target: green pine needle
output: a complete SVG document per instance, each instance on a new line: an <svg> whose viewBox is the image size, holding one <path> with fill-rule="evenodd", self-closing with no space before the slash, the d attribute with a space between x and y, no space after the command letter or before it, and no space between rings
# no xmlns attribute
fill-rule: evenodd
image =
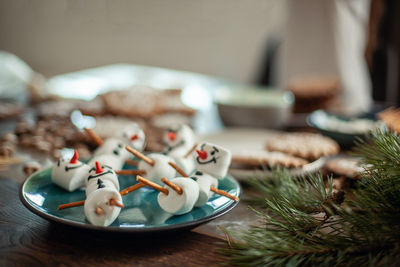
<svg viewBox="0 0 400 267"><path fill-rule="evenodd" d="M328 189L321 175L308 176L301 179L293 179L286 170L276 171L272 180L253 179L249 182L259 193L251 202L259 208L253 209L259 217L262 223L258 226L253 226L248 230L241 232L227 232L231 240L228 247L219 251L226 257L228 265L249 266L283 266L314 265L328 266L381 265L395 266L400 265L400 139L395 133L385 133L378 130L368 142L360 140L354 153L361 158L366 170L353 193L354 197L342 204L343 198L343 192L335 192L332 188L332 179L328 179Z"/></svg>

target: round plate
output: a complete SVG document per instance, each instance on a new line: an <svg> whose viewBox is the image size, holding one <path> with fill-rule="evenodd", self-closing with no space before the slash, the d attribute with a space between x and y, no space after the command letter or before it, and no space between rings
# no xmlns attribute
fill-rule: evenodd
<svg viewBox="0 0 400 267"><path fill-rule="evenodd" d="M59 210L57 209L58 205L85 199L85 193L84 189L73 192L68 192L60 188L51 182L51 167L34 174L27 178L20 190L20 198L24 205L34 213L48 220L78 227L104 231L145 233L189 229L214 219L226 213L236 206L238 203L225 197L216 194L203 206L198 208L194 208L191 212L177 216L164 212L159 206L157 202L157 192L151 189L143 188L128 194L123 197L124 206L119 216L110 226L104 227L91 225L85 218L83 206ZM241 191L239 184L232 176L228 176L219 182L219 188L235 196L240 197ZM131 176L121 176L120 174L119 179L121 189L126 188L136 183L135 179Z"/></svg>

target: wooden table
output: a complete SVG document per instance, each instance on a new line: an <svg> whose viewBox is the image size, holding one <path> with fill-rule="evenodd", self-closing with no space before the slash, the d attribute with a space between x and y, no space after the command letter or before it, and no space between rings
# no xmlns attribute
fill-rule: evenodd
<svg viewBox="0 0 400 267"><path fill-rule="evenodd" d="M19 200L19 192L21 184L16 181L11 177L0 177L0 266L23 265L99 265L125 265L130 264L140 266L211 266L218 265L222 259L214 250L225 245L222 231L218 229L218 225L230 228L240 225L248 218L249 223L253 220L252 215L246 208L245 204L241 203L229 213L208 224L199 227L191 231L178 232L167 234L142 235L122 233L107 233L82 229L47 221L29 211Z"/></svg>

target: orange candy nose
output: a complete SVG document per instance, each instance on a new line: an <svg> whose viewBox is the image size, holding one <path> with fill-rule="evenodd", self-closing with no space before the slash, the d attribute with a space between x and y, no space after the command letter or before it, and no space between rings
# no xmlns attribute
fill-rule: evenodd
<svg viewBox="0 0 400 267"><path fill-rule="evenodd" d="M96 174L98 174L104 172L104 171L100 165L101 164L97 161L95 162L96 166Z"/></svg>
<svg viewBox="0 0 400 267"><path fill-rule="evenodd" d="M133 135L130 137L131 142L132 141L134 141L138 139L139 138L137 134Z"/></svg>
<svg viewBox="0 0 400 267"><path fill-rule="evenodd" d="M74 150L74 154L70 161L70 163L74 164L78 163L79 155L76 149Z"/></svg>
<svg viewBox="0 0 400 267"><path fill-rule="evenodd" d="M176 133L172 132L168 132L167 134L167 138L168 137L170 141L174 141L176 138Z"/></svg>
<svg viewBox="0 0 400 267"><path fill-rule="evenodd" d="M204 160L207 159L208 155L206 151L198 150L196 150L197 153L200 158Z"/></svg>

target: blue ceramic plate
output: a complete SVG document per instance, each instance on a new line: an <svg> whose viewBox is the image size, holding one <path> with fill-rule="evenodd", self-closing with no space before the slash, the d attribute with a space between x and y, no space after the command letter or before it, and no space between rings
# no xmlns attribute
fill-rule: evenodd
<svg viewBox="0 0 400 267"><path fill-rule="evenodd" d="M125 207L121 211L119 216L109 227L103 227L91 225L85 218L83 206L61 210L57 210L58 205L71 202L79 201L85 199L85 190L80 190L73 192L68 192L51 183L51 167L34 174L27 179L22 186L20 192L20 198L24 205L34 213L48 220L78 227L104 231L119 232L133 232L142 233L189 229L214 219L226 213L236 206L239 203L222 196L214 195L203 207L195 208L187 214L176 216L166 213L158 206L157 199L158 192L151 189L143 188L125 195L123 199ZM219 183L219 188L226 191L235 196L240 197L241 191L239 184L232 176L228 176ZM119 176L121 190L130 186L136 183L135 179L131 176Z"/></svg>

